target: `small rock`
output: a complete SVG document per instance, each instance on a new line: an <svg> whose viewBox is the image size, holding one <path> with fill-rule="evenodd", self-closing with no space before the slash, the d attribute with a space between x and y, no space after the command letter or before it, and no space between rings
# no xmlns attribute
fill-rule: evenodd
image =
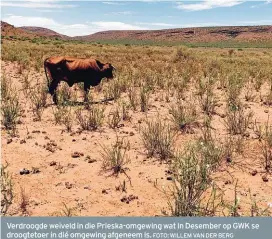
<svg viewBox="0 0 272 239"><path fill-rule="evenodd" d="M253 170L251 173L252 176L255 176L257 174L257 170Z"/></svg>
<svg viewBox="0 0 272 239"><path fill-rule="evenodd" d="M88 163L93 163L98 161L95 159L88 159Z"/></svg>
<svg viewBox="0 0 272 239"><path fill-rule="evenodd" d="M230 180L226 180L225 183L225 185L230 184L231 184L231 181Z"/></svg>
<svg viewBox="0 0 272 239"><path fill-rule="evenodd" d="M73 154L72 152L72 156L71 154L72 158L77 158L84 155L82 155L82 154L78 152L74 152Z"/></svg>
<svg viewBox="0 0 272 239"><path fill-rule="evenodd" d="M38 130L33 130L32 133L40 133L42 131Z"/></svg>
<svg viewBox="0 0 272 239"><path fill-rule="evenodd" d="M13 141L10 137L10 139L7 139L7 144L9 144Z"/></svg>
<svg viewBox="0 0 272 239"><path fill-rule="evenodd" d="M40 173L40 172L39 168L33 167L32 168L32 173L35 174Z"/></svg>
<svg viewBox="0 0 272 239"><path fill-rule="evenodd" d="M248 138L249 136L250 138L250 134L247 132L243 135Z"/></svg>
<svg viewBox="0 0 272 239"><path fill-rule="evenodd" d="M82 140L86 140L88 138L84 137L83 136Z"/></svg>
<svg viewBox="0 0 272 239"><path fill-rule="evenodd" d="M20 175L29 174L31 172L27 169L24 168L20 170Z"/></svg>
<svg viewBox="0 0 272 239"><path fill-rule="evenodd" d="M135 135L134 132L130 132L129 134L130 136L134 136Z"/></svg>
<svg viewBox="0 0 272 239"><path fill-rule="evenodd" d="M49 165L51 166L55 166L57 164L56 161L51 161Z"/></svg>
<svg viewBox="0 0 272 239"><path fill-rule="evenodd" d="M102 194L109 194L109 192L107 192L111 189L103 189L102 192Z"/></svg>
<svg viewBox="0 0 272 239"><path fill-rule="evenodd" d="M76 140L77 139L72 139L72 142L75 142Z"/></svg>
<svg viewBox="0 0 272 239"><path fill-rule="evenodd" d="M262 180L265 182L268 182L269 181L267 175L263 175L265 176L262 176Z"/></svg>
<svg viewBox="0 0 272 239"><path fill-rule="evenodd" d="M65 186L67 189L71 189L73 186L71 183L67 182L65 182Z"/></svg>
<svg viewBox="0 0 272 239"><path fill-rule="evenodd" d="M169 175L166 179L170 181L172 181L172 177L170 176Z"/></svg>
<svg viewBox="0 0 272 239"><path fill-rule="evenodd" d="M120 199L121 202L124 202L128 204L132 201L138 199L138 196L135 196L131 194L132 195L127 196L129 197L125 196Z"/></svg>
<svg viewBox="0 0 272 239"><path fill-rule="evenodd" d="M42 131L42 134L46 134L47 132L46 131Z"/></svg>
<svg viewBox="0 0 272 239"><path fill-rule="evenodd" d="M247 196L247 193L245 192L241 192L239 193L243 196Z"/></svg>
<svg viewBox="0 0 272 239"><path fill-rule="evenodd" d="M20 144L23 144L27 142L25 141L27 140L23 139L20 141Z"/></svg>
<svg viewBox="0 0 272 239"><path fill-rule="evenodd" d="M39 143L35 142L35 145L38 146L38 144Z"/></svg>
<svg viewBox="0 0 272 239"><path fill-rule="evenodd" d="M230 156L228 156L227 155L226 160L228 163L232 162L232 160Z"/></svg>
<svg viewBox="0 0 272 239"><path fill-rule="evenodd" d="M265 113L269 113L269 110L264 110Z"/></svg>
<svg viewBox="0 0 272 239"><path fill-rule="evenodd" d="M67 168L73 168L77 166L77 164L73 164L69 163L67 164Z"/></svg>

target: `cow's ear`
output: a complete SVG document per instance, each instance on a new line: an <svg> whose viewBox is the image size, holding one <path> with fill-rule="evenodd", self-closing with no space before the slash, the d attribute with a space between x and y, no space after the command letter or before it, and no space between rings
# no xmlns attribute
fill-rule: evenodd
<svg viewBox="0 0 272 239"><path fill-rule="evenodd" d="M96 61L96 62L100 69L102 69L104 65L104 64L97 60Z"/></svg>

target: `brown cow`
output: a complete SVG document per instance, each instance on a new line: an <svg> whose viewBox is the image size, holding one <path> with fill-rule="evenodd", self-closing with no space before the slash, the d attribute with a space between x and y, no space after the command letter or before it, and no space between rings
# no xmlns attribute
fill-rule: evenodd
<svg viewBox="0 0 272 239"><path fill-rule="evenodd" d="M49 92L53 97L54 103L57 103L56 91L58 84L62 81L66 81L71 88L74 83L84 82L84 86L85 94L84 100L86 101L88 92L91 86L96 86L100 83L103 78L112 79L113 77L113 70L116 68L109 63L104 64L97 60L93 59L76 58L72 57L59 56L55 57L50 57L44 60L44 66L45 72L48 82ZM49 79L47 73L49 74L50 80Z"/></svg>

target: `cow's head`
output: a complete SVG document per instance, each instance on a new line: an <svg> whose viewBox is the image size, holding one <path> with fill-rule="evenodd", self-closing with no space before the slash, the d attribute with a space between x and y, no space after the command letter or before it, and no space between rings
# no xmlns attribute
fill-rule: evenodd
<svg viewBox="0 0 272 239"><path fill-rule="evenodd" d="M112 65L110 63L106 63L105 65L104 63L103 69L104 77L106 77L108 79L113 79L113 71L117 69Z"/></svg>

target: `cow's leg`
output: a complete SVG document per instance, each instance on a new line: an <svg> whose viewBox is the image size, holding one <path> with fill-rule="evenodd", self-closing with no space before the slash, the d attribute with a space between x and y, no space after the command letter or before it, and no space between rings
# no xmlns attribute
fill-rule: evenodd
<svg viewBox="0 0 272 239"><path fill-rule="evenodd" d="M50 84L49 88L49 92L53 98L54 103L57 104L57 98L56 91L57 87L60 82L59 80L53 80Z"/></svg>
<svg viewBox="0 0 272 239"><path fill-rule="evenodd" d="M90 84L86 83L84 83L84 102L88 102L88 96L90 89Z"/></svg>

